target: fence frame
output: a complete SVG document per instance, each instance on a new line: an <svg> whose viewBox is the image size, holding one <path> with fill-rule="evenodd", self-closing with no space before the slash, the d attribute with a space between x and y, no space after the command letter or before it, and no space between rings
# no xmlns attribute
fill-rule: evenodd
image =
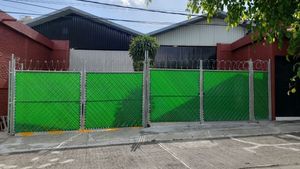
<svg viewBox="0 0 300 169"><path fill-rule="evenodd" d="M254 104L255 106L254 99L254 76L253 63L251 58L249 61L249 120L250 122L254 122L255 120L255 113Z"/></svg>
<svg viewBox="0 0 300 169"><path fill-rule="evenodd" d="M149 119L150 113L150 73L149 56L149 52L147 49L145 52L143 74L143 100L142 113L143 111L142 119L143 127L145 128L149 126L150 126L150 117Z"/></svg>
<svg viewBox="0 0 300 169"><path fill-rule="evenodd" d="M9 63L9 73L8 96L8 130L8 134L10 135L14 135L15 133L15 78L16 72L15 74L16 65L16 61L13 53L11 59L11 60Z"/></svg>
<svg viewBox="0 0 300 169"><path fill-rule="evenodd" d="M267 70L268 74L268 108L269 120L272 121L272 74L271 59L269 59L268 62Z"/></svg>
<svg viewBox="0 0 300 169"><path fill-rule="evenodd" d="M248 72L249 76L249 122L255 122L254 95L254 73L257 71L254 71L253 61L251 59L248 61L248 70L203 70L203 60L199 60L199 112L200 116L199 120L200 124L204 124L205 121L204 116L204 71L214 71L216 72L221 71L227 71L232 72L236 71L243 72ZM10 62L9 60L8 99L8 116L7 123L8 129L7 131L9 135L15 135L15 107L16 75L16 59L13 53ZM142 86L143 90L142 103L142 126L146 128L146 127L150 127L151 122L150 119L151 104L150 99L150 68L149 51L145 51L143 73L143 79ZM85 64L83 64L82 71L66 71L69 72L80 72L80 129L83 130L87 127L85 127L86 99L86 80L87 73ZM271 60L269 59L267 63L267 70L262 72L267 72L268 78L268 120L272 120L272 103L271 68ZM50 71L36 70L30 70L30 72L48 72ZM196 70L194 69L182 69L186 71L189 70ZM123 73L121 72L108 72L111 73ZM164 70L164 68L155 68L157 69ZM65 71L56 71L59 72L67 72ZM109 73L107 72L98 72L101 73ZM24 71L22 67L20 71ZM167 68L167 70L173 70L171 69ZM174 69L175 70L179 69Z"/></svg>
<svg viewBox="0 0 300 169"><path fill-rule="evenodd" d="M80 109L81 107L80 112L80 129L83 130L85 129L85 116L86 100L86 68L85 61L83 65L83 70L81 72L81 87L80 85L81 91L80 90L81 94L81 104Z"/></svg>
<svg viewBox="0 0 300 169"><path fill-rule="evenodd" d="M203 62L204 61L200 60L200 64L199 69L200 70L199 74L200 72L199 77L199 99L200 103L199 107L200 119L200 124L203 124L204 122L204 90L203 92L204 88L204 84L203 79L204 79L203 66Z"/></svg>

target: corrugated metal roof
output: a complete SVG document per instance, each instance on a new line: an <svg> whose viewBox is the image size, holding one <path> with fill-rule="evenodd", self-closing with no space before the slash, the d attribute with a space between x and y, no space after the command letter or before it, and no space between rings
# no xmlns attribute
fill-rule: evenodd
<svg viewBox="0 0 300 169"><path fill-rule="evenodd" d="M193 24L197 22L202 21L208 18L207 17L206 15L202 15L202 16L195 17L191 19L180 22L163 28L149 33L147 34L151 36L156 35L163 33L168 32L174 29L178 28L182 26L187 26L185 25ZM220 12L214 17L216 18L225 19L227 15L226 14L225 12ZM240 24L240 26L245 26L242 24Z"/></svg>
<svg viewBox="0 0 300 169"><path fill-rule="evenodd" d="M62 17L66 16L70 14L76 14L88 19L90 19L101 24L105 24L105 25L113 27L117 29L128 33L134 35L141 35L143 34L139 32L126 27L107 20L105 19L91 14L78 9L70 6L67 7L56 11L55 11L46 15L41 16L34 19L27 23L30 27L32 27L48 22L56 19Z"/></svg>

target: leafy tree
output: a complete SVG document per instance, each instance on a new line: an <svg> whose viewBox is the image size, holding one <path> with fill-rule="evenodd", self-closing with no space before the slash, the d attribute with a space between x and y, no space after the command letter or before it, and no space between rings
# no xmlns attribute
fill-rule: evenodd
<svg viewBox="0 0 300 169"><path fill-rule="evenodd" d="M300 0L189 0L186 9L192 13L205 13L208 17L208 21L220 11L227 10L227 16L225 19L229 27L235 27L242 23L248 23L247 29L256 33L254 37L257 40L264 40L269 43L279 42L279 48L282 47L283 41L286 37L289 41L288 54L288 60L292 58L294 60L300 59ZM294 65L295 76L291 79L291 83L295 84L300 77L300 73L299 62ZM290 91L287 93L296 93L296 85L291 85Z"/></svg>
<svg viewBox="0 0 300 169"><path fill-rule="evenodd" d="M145 35L141 36L138 36L132 39L129 50L129 53L133 60L133 65L135 70L138 71L142 70L143 68L143 63L146 49L147 50L149 51L149 56L150 62L151 64L154 60L157 50L159 47L159 45L156 39L156 38Z"/></svg>

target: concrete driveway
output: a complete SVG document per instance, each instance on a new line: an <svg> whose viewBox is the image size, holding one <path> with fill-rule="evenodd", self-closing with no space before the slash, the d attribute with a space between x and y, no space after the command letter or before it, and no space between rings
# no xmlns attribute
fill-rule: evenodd
<svg viewBox="0 0 300 169"><path fill-rule="evenodd" d="M0 156L0 168L6 169L19 168L27 169L34 168L47 168L78 169L90 169L95 168L114 169L131 168L135 169L148 168L154 169L158 168L183 169L185 168L190 169L199 168L203 169L207 168L216 169L224 168L233 169L271 168L293 169L300 168L300 134L280 134L280 135L245 137L235 137L220 139L215 139L188 141L182 141L159 143L140 143L128 145L123 145L93 148L74 149L62 150L47 150L31 153L9 154Z"/></svg>

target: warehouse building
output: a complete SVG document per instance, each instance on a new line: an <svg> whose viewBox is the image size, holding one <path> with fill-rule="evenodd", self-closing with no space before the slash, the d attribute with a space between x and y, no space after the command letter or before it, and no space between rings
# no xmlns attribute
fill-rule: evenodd
<svg viewBox="0 0 300 169"><path fill-rule="evenodd" d="M157 53L155 63L159 66L164 66L172 67L181 66L189 68L195 68L197 65L200 59L204 60L206 59L215 60L217 55L216 56L217 48L217 43L231 43L245 36L247 32L244 24L226 31L227 24L223 21L227 14L223 13L219 13L218 15L213 18L210 23L207 23L207 17L203 16L196 17L179 23L177 23L150 33L149 35L156 37L160 46L160 47Z"/></svg>
<svg viewBox="0 0 300 169"><path fill-rule="evenodd" d="M83 59L85 63L87 70L96 71L133 71L132 62L128 52L130 42L133 37L142 34L138 32L125 27L102 18L80 10L73 7L68 7L37 18L26 24L50 39L70 40L70 70L81 70L83 65Z"/></svg>

